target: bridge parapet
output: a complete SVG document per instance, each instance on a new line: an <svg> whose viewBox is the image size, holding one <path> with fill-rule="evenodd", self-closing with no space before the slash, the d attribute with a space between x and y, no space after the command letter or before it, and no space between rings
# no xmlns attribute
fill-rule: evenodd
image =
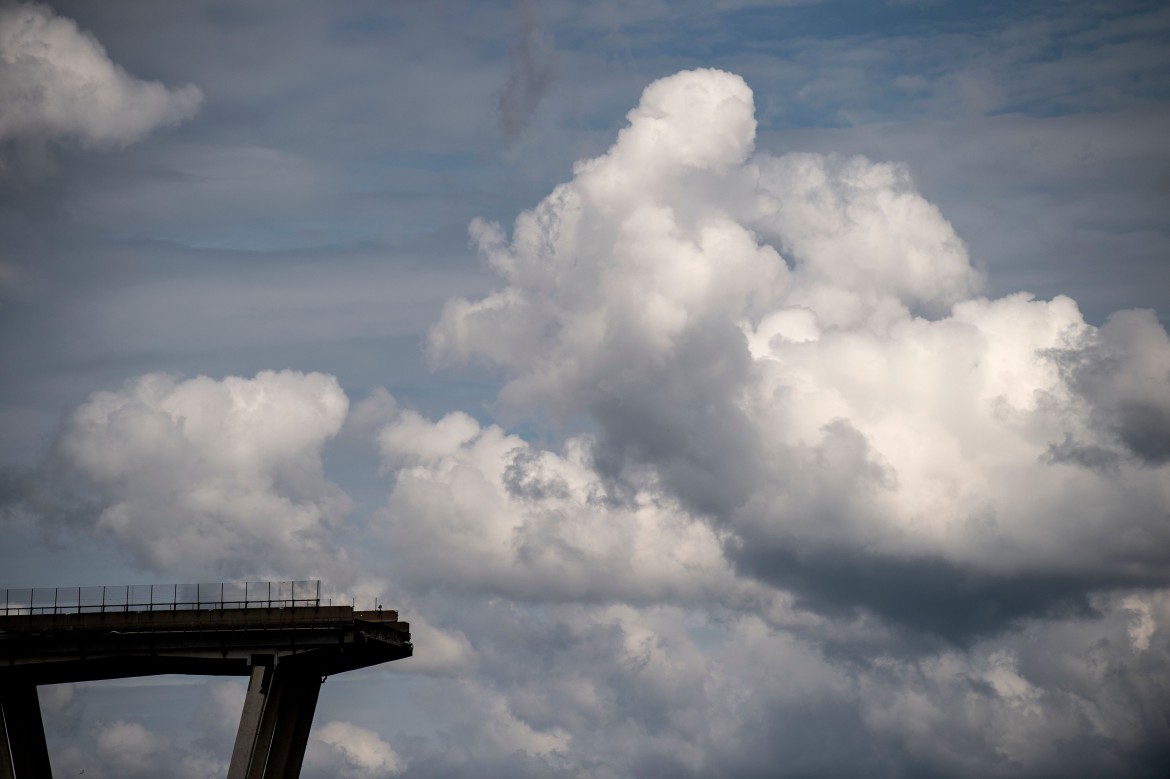
<svg viewBox="0 0 1170 779"><path fill-rule="evenodd" d="M142 611L178 611L212 609L269 608L291 608L321 605L321 582L317 580L224 582L153 585L131 585L75 587L10 588L4 590L3 616L45 614L94 613Z"/></svg>

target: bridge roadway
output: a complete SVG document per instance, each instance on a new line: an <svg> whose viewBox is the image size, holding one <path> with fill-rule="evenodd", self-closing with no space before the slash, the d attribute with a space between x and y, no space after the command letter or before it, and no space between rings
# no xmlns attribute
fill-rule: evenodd
<svg viewBox="0 0 1170 779"><path fill-rule="evenodd" d="M226 608L206 610L113 611L85 613L0 616L0 779L52 779L36 685L166 674L233 675L250 678L227 779L294 779L298 778L321 684L326 676L408 657L412 654L408 623L398 621L394 611L354 611L350 606L307 606L280 608Z"/></svg>

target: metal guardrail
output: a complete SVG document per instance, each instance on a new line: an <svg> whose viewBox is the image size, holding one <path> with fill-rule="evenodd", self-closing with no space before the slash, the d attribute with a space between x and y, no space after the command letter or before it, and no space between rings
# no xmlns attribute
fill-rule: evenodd
<svg viewBox="0 0 1170 779"><path fill-rule="evenodd" d="M146 611L217 610L225 609L315 607L321 604L321 584L319 580L297 581L143 585L6 589L3 615L64 614Z"/></svg>

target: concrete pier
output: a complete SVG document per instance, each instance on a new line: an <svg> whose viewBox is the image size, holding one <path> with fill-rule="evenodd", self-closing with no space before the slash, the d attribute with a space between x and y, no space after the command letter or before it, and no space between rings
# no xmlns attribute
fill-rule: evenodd
<svg viewBox="0 0 1170 779"><path fill-rule="evenodd" d="M17 682L6 684L0 681L0 720L4 727L4 746L0 748L0 756L8 759L0 766L0 777L11 779L51 779L51 770L37 693L35 685Z"/></svg>

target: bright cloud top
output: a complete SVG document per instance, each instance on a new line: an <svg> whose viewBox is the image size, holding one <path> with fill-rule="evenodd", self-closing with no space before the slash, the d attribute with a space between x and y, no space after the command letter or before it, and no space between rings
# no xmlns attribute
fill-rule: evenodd
<svg viewBox="0 0 1170 779"><path fill-rule="evenodd" d="M335 769L337 776L356 777L382 777L398 773L403 767L401 759L377 733L350 723L341 721L330 721L315 732L315 738L329 747L340 756L345 764L345 768ZM327 757L314 755L312 762L325 762Z"/></svg>
<svg viewBox="0 0 1170 779"><path fill-rule="evenodd" d="M95 528L132 551L141 562L159 570L195 570L201 566L233 573L260 562L268 572L288 574L319 569L327 559L327 529L341 520L350 507L347 497L323 476L322 446L339 432L348 411L348 400L332 375L264 371L251 379L229 377L218 381L203 376L181 382L164 375L145 375L118 391L96 393L72 415L58 445L59 456L98 490L100 507ZM248 567L248 575L264 573Z"/></svg>
<svg viewBox="0 0 1170 779"><path fill-rule="evenodd" d="M737 578L723 556L719 536L648 480L619 503L607 498L607 484L593 469L587 439L571 439L560 453L540 449L494 426L482 427L466 414L455 412L433 423L412 411L402 411L380 432L379 441L386 465L396 470L396 484L382 519L382 528L393 550L410 550L398 555L394 570L403 580L479 593L494 592L521 600L659 602L743 604L761 599L760 587Z"/></svg>
<svg viewBox="0 0 1170 779"><path fill-rule="evenodd" d="M110 60L104 48L93 36L80 30L72 20L55 15L46 5L17 4L0 9L0 142L16 138L31 138L74 141L86 146L121 146L136 141L158 127L175 124L192 117L202 101L202 91L190 84L172 91L160 83L138 79Z"/></svg>
<svg viewBox="0 0 1170 779"><path fill-rule="evenodd" d="M1170 339L1150 311L1119 311L1100 329L1085 322L1072 299L1038 301L1023 292L993 301L977 296L983 282L951 227L897 165L805 154L753 155L752 93L737 75L701 69L654 82L606 155L577 164L574 178L518 218L510 239L498 225L475 221L470 230L486 260L508 283L482 300L452 299L430 335L430 351L438 362L487 361L513 371L501 399L563 418L584 412L596 422L596 438L569 442L609 486L608 499L621 501L620 484L644 484L647 473L663 495L726 534L724 548L740 570L802 594L909 619L904 597L923 590L944 593L920 618L951 596L982 602L992 621L955 629L979 629L1081 591L1080 577L1095 583L1164 583L1170 536L1164 519L1170 509ZM1010 592L1013 577L1042 578L1045 594L1031 602ZM487 472L501 485L509 466L504 448Z"/></svg>

